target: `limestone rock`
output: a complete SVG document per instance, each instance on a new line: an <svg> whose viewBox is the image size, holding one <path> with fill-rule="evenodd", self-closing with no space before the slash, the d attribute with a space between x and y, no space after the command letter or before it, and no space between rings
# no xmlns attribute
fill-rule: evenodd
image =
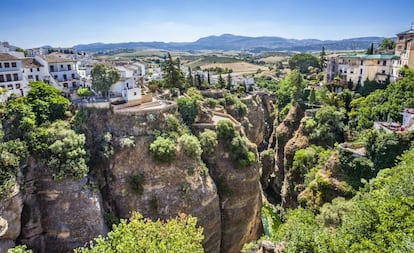
<svg viewBox="0 0 414 253"><path fill-rule="evenodd" d="M221 225L219 203L216 187L210 176L206 173L204 165L189 158L182 152L178 151L177 157L170 163L161 163L153 161L148 147L152 137L140 137L136 139L135 147L116 150L109 167L107 180L110 200L114 203L116 211L121 218L129 218L132 211L138 211L145 217L149 217L153 219L167 219L183 213L190 214L198 218L198 224L204 228L205 239L203 243L206 252L219 252L221 236ZM143 190L142 194L132 191L131 178L137 175L143 176Z"/></svg>
<svg viewBox="0 0 414 253"><path fill-rule="evenodd" d="M38 176L34 178L27 178L27 188L23 216L23 228L19 241L26 244L36 252L71 252L75 248L83 245L99 235L105 235L107 231L103 216L102 201L99 192L93 189L87 178L85 178L79 181L67 179L61 182L57 182L52 179L51 175L43 174L38 174L33 171L26 176Z"/></svg>
<svg viewBox="0 0 414 253"><path fill-rule="evenodd" d="M222 220L222 231L221 252L232 253L240 252L244 244L259 238L262 231L261 217L262 197L262 192L260 183L259 162L245 168L237 168L232 160L230 160L229 155L221 143L219 144L214 154L207 161L210 173L217 185L220 197L220 204Z"/></svg>

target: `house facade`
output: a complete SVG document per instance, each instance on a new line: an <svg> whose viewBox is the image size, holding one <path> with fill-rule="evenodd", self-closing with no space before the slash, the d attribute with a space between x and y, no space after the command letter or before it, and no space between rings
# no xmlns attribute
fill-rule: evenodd
<svg viewBox="0 0 414 253"><path fill-rule="evenodd" d="M6 96L7 97L12 94L14 94L18 96L22 96L26 95L29 89L28 82L24 80L22 70L23 66L22 59L16 57L8 53L0 53L0 88L7 89Z"/></svg>
<svg viewBox="0 0 414 253"><path fill-rule="evenodd" d="M395 78L398 73L395 69L394 62L399 60L399 57L395 55L390 55L378 54L374 55L360 54L342 54L330 59L327 64L326 73L326 82L334 82L335 77L339 76L342 83L352 82L354 86L358 84L363 86L365 80L374 80L379 83L394 82Z"/></svg>
<svg viewBox="0 0 414 253"><path fill-rule="evenodd" d="M67 90L79 87L81 83L80 76L77 71L77 61L73 59L65 58L60 56L54 55L41 55L34 58L45 67L49 74L50 75L46 77L46 81L53 86L62 90Z"/></svg>

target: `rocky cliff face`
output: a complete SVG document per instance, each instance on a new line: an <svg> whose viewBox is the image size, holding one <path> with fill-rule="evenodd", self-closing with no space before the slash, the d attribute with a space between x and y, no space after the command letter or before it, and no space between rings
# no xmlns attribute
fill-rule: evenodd
<svg viewBox="0 0 414 253"><path fill-rule="evenodd" d="M239 252L244 244L260 237L262 231L261 222L262 190L261 192L259 166L259 162L245 168L239 168L230 160L228 151L226 151L222 144L219 144L214 154L207 159L207 162L211 175L216 183L220 197L220 202L222 229L221 252L225 252L232 253ZM255 148L251 147L252 151Z"/></svg>
<svg viewBox="0 0 414 253"><path fill-rule="evenodd" d="M203 163L189 159L181 150L177 150L177 157L169 163L161 163L153 161L149 149L149 145L153 140L152 133L153 129L165 129L166 114L161 112L142 114L113 114L109 111L93 110L84 111L87 117L86 133L95 157L103 150L99 147L103 133L110 133L112 137L111 145L118 142L122 138L126 136L134 137L134 146L121 148L115 145L113 154L108 160L97 160L93 169L97 174L101 191L103 192L106 210L114 213L121 218L129 218L132 211L139 211L144 217L165 219L176 216L180 213L186 213L198 217L198 224L204 228L205 239L203 243L206 252L219 252L221 240L221 215L216 187ZM135 192L131 183L134 177L141 177L142 192ZM171 113L175 112L174 108Z"/></svg>
<svg viewBox="0 0 414 253"><path fill-rule="evenodd" d="M298 170L293 170L292 168L294 155L297 150L305 148L309 146L309 140L305 125L307 119L306 117L301 120L299 127L295 132L292 138L286 143L284 153L284 170L285 174L282 189L282 208L293 208L297 207L298 203L297 197L299 192L294 187L303 183L304 179Z"/></svg>
<svg viewBox="0 0 414 253"><path fill-rule="evenodd" d="M13 192L9 197L5 199L0 201L0 252L7 252L7 250L15 245L14 242L20 234L21 226L21 221L20 217L23 207L22 192L21 194L20 189L17 185Z"/></svg>
<svg viewBox="0 0 414 253"><path fill-rule="evenodd" d="M257 145L262 144L265 136L264 134L266 125L265 124L265 116L264 112L263 103L260 96L254 95L255 96L250 96L240 99L248 108L245 122L242 121L242 125L245 126L245 131L246 135L249 140Z"/></svg>
<svg viewBox="0 0 414 253"><path fill-rule="evenodd" d="M85 178L78 181L67 179L61 182L57 182L53 180L51 175L44 171L33 162L25 175L25 181L24 186L25 190L22 217L22 230L18 240L36 252L72 252L72 249L82 246L87 242L100 235L106 235L107 229L104 220L102 205L102 200L99 192L92 182Z"/></svg>
<svg viewBox="0 0 414 253"><path fill-rule="evenodd" d="M285 159L285 147L288 142L293 136L295 132L298 128L302 117L304 113L302 109L297 105L291 107L287 115L283 121L275 128L270 139L275 141L270 141L270 148L274 145L275 149L276 157L275 155L276 163L274 177L271 181L270 185L276 194L275 198L277 202L282 202L282 193L283 183L288 170L287 166L289 162L290 157L287 159ZM274 120L277 121L277 119Z"/></svg>
<svg viewBox="0 0 414 253"><path fill-rule="evenodd" d="M176 158L169 164L154 162L151 157L148 146L152 142L152 137L141 137L136 140L135 147L120 150L116 150L107 170L107 181L110 201L112 202L119 217L128 218L132 211L138 211L145 217L165 219L177 216L180 212L198 217L198 224L204 228L205 239L203 245L206 252L219 252L221 235L221 226L219 200L214 182L206 172L205 165L192 160L179 150ZM138 175L143 178L143 193L138 193L132 190L131 178Z"/></svg>

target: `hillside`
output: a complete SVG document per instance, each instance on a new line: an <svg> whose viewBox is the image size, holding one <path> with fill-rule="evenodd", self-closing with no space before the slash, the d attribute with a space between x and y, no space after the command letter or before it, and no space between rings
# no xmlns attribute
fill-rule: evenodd
<svg viewBox="0 0 414 253"><path fill-rule="evenodd" d="M186 42L178 43L172 42L168 43L164 42L131 42L109 43L102 43L82 44L73 46L79 51L102 52L124 49L143 50L179 50L183 51L196 50L237 50L257 52L272 50L305 51L319 50L323 46L328 50L360 50L368 48L371 43L378 44L384 37L368 37L354 38L339 40L297 39L289 39L281 37L254 37L240 36L229 34L224 34L219 36L210 36L201 38L193 42Z"/></svg>

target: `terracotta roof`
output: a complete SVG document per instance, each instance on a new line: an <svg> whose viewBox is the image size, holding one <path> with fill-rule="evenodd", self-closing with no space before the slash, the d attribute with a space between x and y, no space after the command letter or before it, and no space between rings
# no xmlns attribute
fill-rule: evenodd
<svg viewBox="0 0 414 253"><path fill-rule="evenodd" d="M10 54L6 53L0 53L0 61L16 60L20 60L20 59Z"/></svg>
<svg viewBox="0 0 414 253"><path fill-rule="evenodd" d="M41 57L46 61L49 63L57 63L70 62L74 62L76 61L71 59L60 57L59 57L52 55L42 55Z"/></svg>
<svg viewBox="0 0 414 253"><path fill-rule="evenodd" d="M24 58L23 61L23 67L26 68L35 68L43 66L33 58Z"/></svg>

